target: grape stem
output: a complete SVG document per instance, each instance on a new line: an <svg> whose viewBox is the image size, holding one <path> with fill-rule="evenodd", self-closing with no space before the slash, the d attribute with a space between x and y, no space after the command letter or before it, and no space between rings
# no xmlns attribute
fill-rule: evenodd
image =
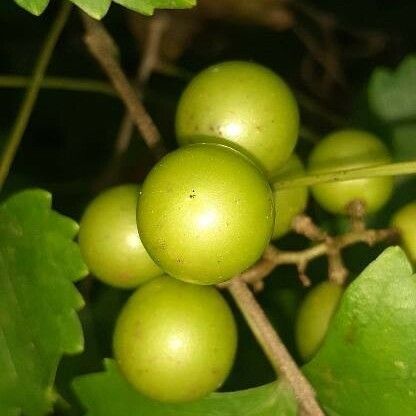
<svg viewBox="0 0 416 416"><path fill-rule="evenodd" d="M313 388L297 366L284 345L279 336L271 324L245 281L239 277L235 277L227 287L252 331L276 372L280 376L287 380L293 391L303 411L303 415L313 416L324 415L315 398L315 393Z"/></svg>
<svg viewBox="0 0 416 416"><path fill-rule="evenodd" d="M263 279L269 275L277 266L287 264L292 264L296 266L298 270L300 279L305 286L309 286L310 282L306 275L305 271L310 261L324 255L328 256L328 273L329 279L339 284L343 284L348 276L348 272L343 263L341 253L344 248L361 242L371 246L377 243L397 237L397 232L394 228L380 229L366 229L359 219L352 217L352 229L343 235L335 236L330 236L318 228L308 216L301 214L294 219L293 224L293 228L297 233L302 234L317 244L299 251L293 251L281 250L270 244L265 251L263 257L252 267L240 275L239 278L252 286L257 290L261 290L263 286ZM226 282L219 285L221 287L226 287L230 283Z"/></svg>
<svg viewBox="0 0 416 416"><path fill-rule="evenodd" d="M160 159L166 152L164 145L161 140L160 134L156 126L140 100L134 88L123 71L117 58L118 54L118 49L113 39L102 23L93 19L81 11L82 20L84 24L85 30L84 40L91 53L101 66L113 85L126 107L139 132L156 159Z"/></svg>

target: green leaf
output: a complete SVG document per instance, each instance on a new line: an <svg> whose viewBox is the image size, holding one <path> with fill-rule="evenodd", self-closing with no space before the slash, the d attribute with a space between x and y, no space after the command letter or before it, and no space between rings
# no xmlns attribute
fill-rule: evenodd
<svg viewBox="0 0 416 416"><path fill-rule="evenodd" d="M333 319L323 345L313 360L304 367L304 371L318 393L318 397L329 415L361 416L366 415L388 416L392 415L409 416L416 414L416 362L415 358L416 344L416 277L412 275L412 268L402 250L397 247L390 247L365 269L360 276L349 287L343 297L339 308Z"/></svg>
<svg viewBox="0 0 416 416"><path fill-rule="evenodd" d="M395 155L398 160L416 160L416 122L410 122L405 124L400 124L394 127L393 132L393 140L392 142L394 150Z"/></svg>
<svg viewBox="0 0 416 416"><path fill-rule="evenodd" d="M379 68L374 71L371 77L368 88L368 99L370 107L372 111L384 125L384 129L391 132L391 138L394 154L397 160L409 160L416 159L416 56L408 56L402 62L397 69L393 71L383 68Z"/></svg>
<svg viewBox="0 0 416 416"><path fill-rule="evenodd" d="M83 347L83 338L80 323L75 311L83 307L83 300L72 283L85 275L87 271L81 258L77 244L72 241L79 228L75 222L51 210L51 197L49 193L39 190L31 190L19 193L4 202L0 207L0 404L0 415L9 415L42 416L50 409L55 397L53 383L58 363L63 353L79 353Z"/></svg>
<svg viewBox="0 0 416 416"><path fill-rule="evenodd" d="M15 3L29 12L37 16L38 16L43 13L49 3L49 0L15 0Z"/></svg>
<svg viewBox="0 0 416 416"><path fill-rule="evenodd" d="M114 0L114 2L132 10L136 11L145 15L152 15L155 9L183 9L195 6L197 0ZM111 0L70 0L87 14L96 19L102 19L107 13L111 4ZM44 11L50 0L15 0L16 3L23 8L33 14L39 15Z"/></svg>
<svg viewBox="0 0 416 416"><path fill-rule="evenodd" d="M395 71L384 68L379 68L374 71L371 77L368 90L370 105L373 111L383 120L387 122L399 122L416 119L416 56L407 56Z"/></svg>
<svg viewBox="0 0 416 416"><path fill-rule="evenodd" d="M152 15L155 8L171 9L175 9L190 8L196 4L196 0L115 0L113 1L125 7L143 14L146 15Z"/></svg>
<svg viewBox="0 0 416 416"><path fill-rule="evenodd" d="M129 415L152 416L273 416L293 416L297 414L297 405L289 388L281 382L269 384L257 388L230 393L214 393L201 400L186 404L165 404L153 401L141 395L132 388L119 373L116 364L111 360L105 360L106 371L77 378L74 383L75 390L83 405L88 409L87 416L122 416Z"/></svg>
<svg viewBox="0 0 416 416"><path fill-rule="evenodd" d="M71 2L78 6L82 10L87 14L92 17L96 19L100 19L106 15L109 9L111 4L111 0L71 0Z"/></svg>

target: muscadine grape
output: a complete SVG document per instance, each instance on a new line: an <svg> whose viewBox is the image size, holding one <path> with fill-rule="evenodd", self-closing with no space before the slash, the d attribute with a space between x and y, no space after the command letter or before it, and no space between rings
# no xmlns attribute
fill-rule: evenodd
<svg viewBox="0 0 416 416"><path fill-rule="evenodd" d="M411 260L416 263L416 202L414 202L406 205L399 210L393 217L392 221L392 225L399 230L404 247Z"/></svg>
<svg viewBox="0 0 416 416"><path fill-rule="evenodd" d="M147 280L162 274L162 270L156 265L147 253L140 239L137 228L136 215L136 209L140 186L128 184L108 189L96 197L87 207L81 219L79 233L79 245L84 260L91 271L97 278L110 285L122 288L132 288Z"/></svg>
<svg viewBox="0 0 416 416"><path fill-rule="evenodd" d="M293 94L283 80L269 69L255 63L239 61L231 61L215 65L204 70L195 77L184 91L179 102L176 117L176 131L179 144L213 141L226 144L246 153L253 158L268 172L284 164L294 149L298 137L299 121L298 107Z"/></svg>
<svg viewBox="0 0 416 416"><path fill-rule="evenodd" d="M364 131L350 129L338 131L330 134L317 144L310 156L308 169L310 173L320 173L371 166L390 162L391 158L386 147L376 136ZM377 211L387 202L391 195L393 187L393 178L385 176L351 180L319 184L312 186L312 192L314 197L323 208L335 214L345 214L350 203L355 200L360 200L365 204L366 212L371 213Z"/></svg>
<svg viewBox="0 0 416 416"><path fill-rule="evenodd" d="M276 212L275 227L274 225L273 239L279 238L285 234L290 230L294 217L302 212L303 212L306 207L308 196L308 190L306 186L293 187L295 188L281 189L275 188L273 193ZM288 161L282 168L272 175L273 181L291 178L304 174L304 168L298 156L293 154Z"/></svg>
<svg viewBox="0 0 416 416"><path fill-rule="evenodd" d="M237 341L236 325L231 310L219 292L213 287L189 284L163 275L143 285L134 293L122 310L116 324L114 335L114 354L121 371L130 383L140 392L156 400L167 402L182 402L196 400L215 390L223 383L229 372L234 360Z"/></svg>
<svg viewBox="0 0 416 416"><path fill-rule="evenodd" d="M302 358L306 361L310 359L316 352L320 346L325 336L331 319L338 305L343 292L343 287L329 281L324 281L311 289L303 301L299 309L295 329L295 337L298 350Z"/></svg>
<svg viewBox="0 0 416 416"><path fill-rule="evenodd" d="M233 149L217 144L193 144L179 149L165 156L151 171L145 181L139 198L137 216L139 233L149 254L160 267L172 276L185 281L203 284L212 284L224 281L243 271L254 263L262 254L270 239L274 222L274 207L271 189L262 173L248 158Z"/></svg>

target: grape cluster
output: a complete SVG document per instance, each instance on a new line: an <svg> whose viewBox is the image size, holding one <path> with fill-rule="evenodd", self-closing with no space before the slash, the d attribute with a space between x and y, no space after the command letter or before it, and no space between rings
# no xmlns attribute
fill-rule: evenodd
<svg viewBox="0 0 416 416"><path fill-rule="evenodd" d="M305 210L308 200L308 189L302 186L281 190L275 184L280 180L305 175L380 164L391 160L388 151L378 138L364 131L346 130L334 132L320 141L311 153L306 169L294 151L299 131L299 114L295 98L283 80L267 68L248 62L227 62L205 69L191 81L180 99L176 117L176 133L180 147L167 155L154 166L142 185L122 185L103 192L87 208L80 224L79 242L82 254L92 273L104 282L122 288L132 288L141 285L131 297L120 314L114 333L114 354L122 373L138 391L157 400L171 402L195 400L217 389L225 380L233 363L237 342L236 326L230 309L220 293L213 286L243 272L259 259L271 239L280 238L290 230L294 217ZM311 186L311 193L324 209L336 214L346 214L351 201L360 200L368 212L374 212L384 205L391 193L393 184L390 178L369 178ZM325 284L307 299L301 312L297 331L301 353L305 358L312 355L323 336L326 324L342 293L340 288ZM399 228L416 212L413 206L395 218ZM325 297L325 317L310 312ZM406 244L416 257L414 241Z"/></svg>

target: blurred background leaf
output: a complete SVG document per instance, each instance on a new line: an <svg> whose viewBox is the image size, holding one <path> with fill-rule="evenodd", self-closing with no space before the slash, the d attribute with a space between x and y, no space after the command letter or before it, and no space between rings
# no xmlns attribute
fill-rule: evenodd
<svg viewBox="0 0 416 416"><path fill-rule="evenodd" d="M392 145L395 157L399 160L411 160L416 158L416 56L408 55L395 70L390 70L386 68L377 68L373 73L370 79L368 89L369 104L372 111L380 120L392 136Z"/></svg>

